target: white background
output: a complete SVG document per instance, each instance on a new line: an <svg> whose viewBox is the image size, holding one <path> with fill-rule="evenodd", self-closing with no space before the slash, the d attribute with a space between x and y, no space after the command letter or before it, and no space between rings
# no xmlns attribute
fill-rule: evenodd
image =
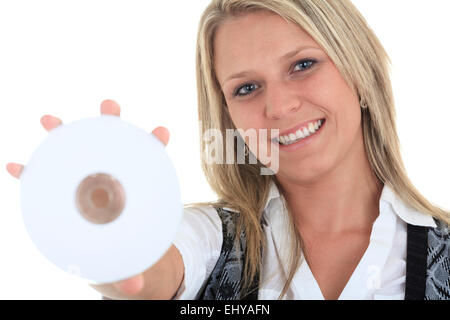
<svg viewBox="0 0 450 320"><path fill-rule="evenodd" d="M20 182L7 174L5 167L8 162L26 163L32 152L47 135L39 122L40 117L45 114L55 115L67 122L98 115L101 100L115 99L122 106L122 118L149 132L160 124L169 129L171 136L167 150L176 168L180 180L183 203L215 199L200 169L195 76L195 43L199 17L209 0L181 1L92 0L64 1L59 0L15 1L0 0L0 275L0 299L99 299L100 295L82 280L57 269L40 254L28 237L22 221L20 209ZM354 1L384 45L393 62L392 76L397 109L398 127L404 161L412 181L428 199L446 209L450 208L449 132L447 124L450 114L450 101L448 97L450 86L450 47L447 39L450 23L447 15L450 4L447 0L429 0L424 7L422 1L402 0Z"/></svg>

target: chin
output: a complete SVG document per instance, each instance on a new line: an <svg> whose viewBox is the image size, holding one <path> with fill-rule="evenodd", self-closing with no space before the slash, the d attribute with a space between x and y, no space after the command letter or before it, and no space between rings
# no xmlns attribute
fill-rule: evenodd
<svg viewBox="0 0 450 320"><path fill-rule="evenodd" d="M315 183L321 180L321 179L325 173L321 169L320 171L314 170L309 170L304 168L302 169L290 170L286 170L280 169L277 175L277 177L281 183L283 181L288 181L295 184L302 184L306 185Z"/></svg>

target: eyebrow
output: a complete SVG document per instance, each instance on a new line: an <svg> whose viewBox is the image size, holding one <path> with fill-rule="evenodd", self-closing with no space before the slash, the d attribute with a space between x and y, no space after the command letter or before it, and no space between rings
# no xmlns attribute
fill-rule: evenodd
<svg viewBox="0 0 450 320"><path fill-rule="evenodd" d="M286 60L296 55L302 51L308 49L316 49L320 50L320 48L311 46L302 46L290 51L279 58L278 61L282 62L280 61ZM230 76L226 78L223 84L227 82L232 79L240 78L245 77L248 73L249 75L250 71L243 71L238 73L230 75Z"/></svg>

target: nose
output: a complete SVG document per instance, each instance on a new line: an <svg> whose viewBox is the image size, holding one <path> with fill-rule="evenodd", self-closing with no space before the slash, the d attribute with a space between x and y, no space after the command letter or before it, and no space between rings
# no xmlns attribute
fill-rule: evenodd
<svg viewBox="0 0 450 320"><path fill-rule="evenodd" d="M302 100L299 96L299 92L290 88L288 84L282 81L267 83L266 96L266 108L265 106L266 117L273 120L282 118L287 115L296 112L300 108L302 104Z"/></svg>

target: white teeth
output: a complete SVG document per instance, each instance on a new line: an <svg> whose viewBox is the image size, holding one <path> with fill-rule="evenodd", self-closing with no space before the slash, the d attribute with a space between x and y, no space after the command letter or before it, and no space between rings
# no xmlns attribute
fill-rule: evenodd
<svg viewBox="0 0 450 320"><path fill-rule="evenodd" d="M309 136L310 134L309 130L307 128L303 128L303 133L305 137Z"/></svg>
<svg viewBox="0 0 450 320"><path fill-rule="evenodd" d="M304 138L305 137L302 131L300 130L299 129L296 133L296 137L297 139L302 138Z"/></svg>
<svg viewBox="0 0 450 320"><path fill-rule="evenodd" d="M284 145L288 145L296 142L313 134L322 126L323 122L323 120L319 120L313 123L309 123L305 128L299 129L296 133L292 133L287 136L280 136L278 139L279 142Z"/></svg>

